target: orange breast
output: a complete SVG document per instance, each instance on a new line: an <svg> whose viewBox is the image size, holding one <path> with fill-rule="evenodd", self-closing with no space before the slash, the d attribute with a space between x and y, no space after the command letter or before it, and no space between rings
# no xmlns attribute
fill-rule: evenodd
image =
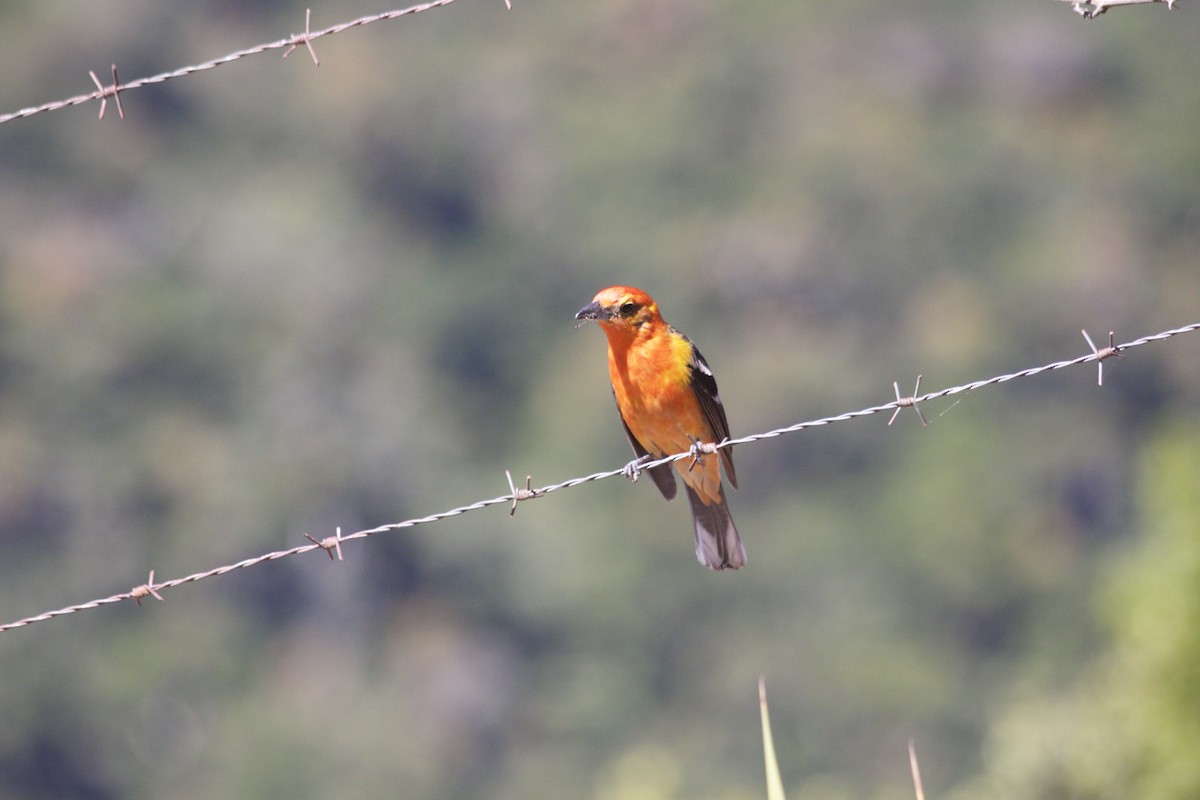
<svg viewBox="0 0 1200 800"><path fill-rule="evenodd" d="M689 383L690 344L679 337L668 335L664 328L625 342L621 337L609 337L609 372L618 406L625 422L634 436L650 454L656 457L687 451L694 441L712 442L716 437ZM720 497L719 456L706 455L702 464L683 460L676 462L676 467L683 480L707 503L718 502Z"/></svg>

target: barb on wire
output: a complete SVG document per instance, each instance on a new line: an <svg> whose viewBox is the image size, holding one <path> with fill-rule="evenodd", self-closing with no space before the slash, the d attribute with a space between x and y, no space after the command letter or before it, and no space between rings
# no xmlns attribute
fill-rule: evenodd
<svg viewBox="0 0 1200 800"><path fill-rule="evenodd" d="M339 525L336 529L335 535L319 540L308 533L302 534L311 542L327 552L332 561L335 557L336 552L336 560L340 561L344 560L341 546L342 538L341 529Z"/></svg>
<svg viewBox="0 0 1200 800"><path fill-rule="evenodd" d="M101 82L94 71L89 71L90 76L97 88L99 98L101 102L98 119L103 120L106 112L108 98L112 96L117 107L119 118L123 121L125 117L120 98L120 92L124 87L120 86L116 64L111 64L113 82L111 86L105 87Z"/></svg>
<svg viewBox="0 0 1200 800"><path fill-rule="evenodd" d="M306 11L306 17L305 30L304 34L298 34L293 36L289 45L282 55L283 58L287 58L301 43L305 45L315 65L319 67L320 63L319 59L312 44L311 21L312 10L309 7Z"/></svg>
<svg viewBox="0 0 1200 800"><path fill-rule="evenodd" d="M928 424L918 404L917 396L920 392L920 386L923 375L918 375L916 381L913 395L906 397L902 397L900 393L898 382L894 380L893 384L896 400L895 410L887 423L889 427L894 423L901 410L908 407L913 408L924 427Z"/></svg>
<svg viewBox="0 0 1200 800"><path fill-rule="evenodd" d="M339 34L351 29L427 11L452 4L456 0L431 0L420 4L361 17L314 32L306 25L305 33L292 35L286 38L245 48L205 62L134 80L118 85L115 65L113 69L113 85L105 88L93 72L92 77L97 86L96 91L0 115L0 124L97 100L101 101L101 118L109 96L115 99L122 119L123 115L118 92L124 92L209 70L251 56L278 49L286 49L288 54L302 43L306 46L315 62L319 64L312 42L322 37Z"/></svg>
<svg viewBox="0 0 1200 800"><path fill-rule="evenodd" d="M1175 5L1178 0L1062 0L1071 4L1074 11L1085 19L1093 19L1105 13L1112 7L1158 3L1165 3L1169 10L1174 10Z"/></svg>
<svg viewBox="0 0 1200 800"><path fill-rule="evenodd" d="M343 536L339 528L336 536L319 541L307 533L309 544L269 553L180 578L156 583L152 571L148 582L129 591L25 618L0 626L0 633L43 621L132 599L138 601L150 595L162 600L160 592L264 563L318 550L341 555L340 545L344 542L439 521L500 504L512 504L511 516L518 502L589 483L618 476L633 477L643 470L718 451L724 448L778 437L783 435L899 409L925 402L1085 363L1096 362L1131 349L1200 329L1199 322L1116 345L1075 358L1026 369L883 404L837 415L803 422L739 438L728 438L716 443L696 442L689 450L653 460L639 459L620 468L591 474L538 488L531 488L529 477L525 487L516 487L507 471L510 493L441 512L360 531Z"/></svg>
<svg viewBox="0 0 1200 800"><path fill-rule="evenodd" d="M1109 330L1108 339L1108 346L1104 348L1097 348L1086 330L1081 330L1081 332L1096 358L1098 374L1097 386L1103 386L1103 361L1108 358L1115 357L1123 357L1121 354L1121 347L1114 345L1114 332Z"/></svg>
<svg viewBox="0 0 1200 800"><path fill-rule="evenodd" d="M147 583L134 587L130 593L131 597L135 600L136 604L140 607L142 599L146 597L151 596L161 601L164 599L158 592L154 580L155 572L151 569Z"/></svg>
<svg viewBox="0 0 1200 800"><path fill-rule="evenodd" d="M505 471L512 498L512 504L509 516L514 516L519 502L537 497L539 492L531 488L532 475L527 475L526 479L526 483L524 487L518 487L514 485L513 479L510 470Z"/></svg>

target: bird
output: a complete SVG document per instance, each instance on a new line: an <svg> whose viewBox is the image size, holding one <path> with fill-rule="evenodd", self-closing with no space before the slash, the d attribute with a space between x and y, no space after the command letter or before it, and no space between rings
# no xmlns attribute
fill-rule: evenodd
<svg viewBox="0 0 1200 800"><path fill-rule="evenodd" d="M596 321L607 337L609 378L621 421L638 463L692 450L698 454L692 462L684 460L673 462L686 488L693 519L697 560L711 570L738 570L746 564L745 549L726 502L719 465L723 465L728 483L736 489L738 485L730 446L719 449L719 458L705 458L693 448L700 443L718 443L729 438L729 425L713 372L693 341L664 321L656 303L646 292L630 286L613 286L603 289L575 315L581 326L588 321ZM668 501L676 497L677 487L671 463L648 469L657 488Z"/></svg>

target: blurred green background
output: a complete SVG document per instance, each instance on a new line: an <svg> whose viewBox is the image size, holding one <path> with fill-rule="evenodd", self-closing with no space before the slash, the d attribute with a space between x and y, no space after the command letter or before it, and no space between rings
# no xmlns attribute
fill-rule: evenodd
<svg viewBox="0 0 1200 800"><path fill-rule="evenodd" d="M505 468L540 485L622 465L630 456L608 391L601 332L574 328L573 313L609 283L641 285L699 345L718 374L735 436L889 401L892 380L932 390L1087 352L1079 330L1126 340L1200 319L1200 9L1144 5L1084 23L1065 3L608 0L601 2L462 0L452 6L318 41L321 64L273 53L124 95L125 122L90 105L0 125L0 622L163 580L323 536L423 515L506 492ZM107 607L0 635L0 796L18 798L734 798L764 796L755 684L765 674L784 779L792 798L911 798L906 742L915 741L929 798L1187 798L1200 795L1200 344L1187 335L1107 363L1103 389L1088 366L930 404L887 428L885 414L739 448L734 509L751 561L740 574L710 574L694 561L686 503L665 504L650 485L612 479L524 504L512 519L504 506L348 545L341 564L319 552L170 591L165 602ZM105 0L0 5L0 112L85 92L115 61L125 81L201 61L302 29L304 3ZM315 7L314 29L386 8L359 0Z"/></svg>

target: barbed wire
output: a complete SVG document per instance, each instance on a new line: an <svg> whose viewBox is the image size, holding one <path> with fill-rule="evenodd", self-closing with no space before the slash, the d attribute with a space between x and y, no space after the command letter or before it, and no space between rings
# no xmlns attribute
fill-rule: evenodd
<svg viewBox="0 0 1200 800"><path fill-rule="evenodd" d="M1061 0L1071 3L1074 11L1085 19L1094 19L1106 13L1109 9L1121 6L1138 5L1158 3L1165 3L1169 10L1174 10L1175 4L1180 0Z"/></svg>
<svg viewBox="0 0 1200 800"><path fill-rule="evenodd" d="M305 31L276 41L263 43L239 50L211 60L123 83L119 82L116 64L111 65L113 83L105 87L94 71L88 73L96 87L95 91L22 109L18 111L0 115L0 124L99 100L101 104L99 115L103 119L109 97L115 101L120 117L124 119L124 111L120 101L120 93L206 71L251 56L274 50L286 49L282 56L286 57L299 46L305 46L316 66L320 63L312 44L317 39L342 33L351 29L415 14L449 5L456 0L430 0L420 4L361 17L317 31L311 31L311 8L306 11ZM503 0L510 9L511 0Z"/></svg>
<svg viewBox="0 0 1200 800"><path fill-rule="evenodd" d="M315 40L379 22L395 19L449 5L457 0L431 0L421 4L365 16L316 31L311 31L311 8L306 10L305 31L276 41L257 44L208 61L121 83L116 63L111 65L112 83L104 86L94 70L88 73L96 87L95 91L37 105L0 115L0 124L99 100L100 104L99 118L103 119L109 98L114 99L120 117L124 120L124 111L120 98L120 93L206 71L251 56L283 48L285 58L301 45L306 47L314 63L319 66L320 62L312 45ZM1110 7L1164 2L1171 10L1179 0L1061 0L1071 3L1074 11L1089 20L1104 14ZM511 8L511 0L504 0L506 7Z"/></svg>
<svg viewBox="0 0 1200 800"><path fill-rule="evenodd" d="M919 404L968 392L985 387L1091 362L1098 363L1098 384L1103 382L1103 361L1140 346L1200 330L1200 322L1147 336L1122 344L1115 344L1111 331L1107 347L1097 348L1084 330L1083 335L1092 350L1089 354L918 395L902 397L895 382L896 400L854 411L798 423L738 438L728 438L718 443L696 443L690 450L656 459L630 462L621 468L598 472L537 488L531 488L531 478L527 477L525 487L516 486L508 472L509 493L440 512L342 535L339 527L335 535L319 540L307 533L303 534L311 543L261 555L179 578L156 583L154 570L150 572L148 581L124 592L24 618L0 626L0 633L48 620L129 600L139 604L148 596L161 600L163 591L270 562L318 550L325 550L331 558L343 559L342 543L438 521L494 506L511 504L510 515L515 513L518 503L582 485L623 475L636 481L641 471L687 459L700 459L723 448L752 443L809 429L892 411L889 426L903 408L913 408L920 415Z"/></svg>

